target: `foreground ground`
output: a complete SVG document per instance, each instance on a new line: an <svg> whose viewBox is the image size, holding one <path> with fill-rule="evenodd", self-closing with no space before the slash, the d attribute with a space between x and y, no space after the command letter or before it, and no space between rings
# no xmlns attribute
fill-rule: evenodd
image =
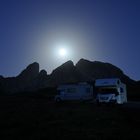
<svg viewBox="0 0 140 140"><path fill-rule="evenodd" d="M94 104L90 103L69 103L55 104L54 102L43 96L2 96L0 99L0 127L1 139L9 139L26 140L24 139L36 140L47 139L45 140L58 139L92 139L96 140L119 139L139 139L140 129L140 112L139 108L135 108L112 106L105 106L105 105L98 107Z"/></svg>

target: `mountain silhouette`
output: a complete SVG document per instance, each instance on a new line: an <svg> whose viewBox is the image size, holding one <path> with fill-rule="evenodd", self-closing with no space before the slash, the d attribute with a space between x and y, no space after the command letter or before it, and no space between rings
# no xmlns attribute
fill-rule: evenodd
<svg viewBox="0 0 140 140"><path fill-rule="evenodd" d="M53 71L49 76L48 84L55 86L60 85L58 84L69 83L73 82L71 83L78 82L86 80L85 79L81 73L77 69L74 65L72 61L67 61L67 62L63 64L54 70Z"/></svg>
<svg viewBox="0 0 140 140"><path fill-rule="evenodd" d="M101 78L120 78L123 82L127 84L131 84L134 83L134 80L130 79L127 75L125 75L121 69L109 63L100 62L98 61L89 61L84 59L80 59L76 65L77 70L79 71L86 77L90 80L93 80Z"/></svg>
<svg viewBox="0 0 140 140"><path fill-rule="evenodd" d="M36 61L28 66L17 76L15 77L11 77L5 78L2 76L0 76L0 91L4 93L13 93L31 91L35 91L42 88L53 87L55 87L61 84L67 83L84 82L89 81L87 82L92 82L96 79L101 78L119 78L125 83L128 85L135 85L137 82L131 79L126 75L125 75L121 69L109 63L107 63L96 61L91 61L83 59L80 59L75 66L71 60L66 62L52 71L52 72L49 76L45 70L43 70L39 71L39 65Z"/></svg>
<svg viewBox="0 0 140 140"><path fill-rule="evenodd" d="M0 87L1 91L8 93L13 93L26 91L38 89L34 87L37 85L37 81L36 83L39 73L39 64L36 62L35 62L31 64L24 69L19 75L15 77L1 78L0 81Z"/></svg>

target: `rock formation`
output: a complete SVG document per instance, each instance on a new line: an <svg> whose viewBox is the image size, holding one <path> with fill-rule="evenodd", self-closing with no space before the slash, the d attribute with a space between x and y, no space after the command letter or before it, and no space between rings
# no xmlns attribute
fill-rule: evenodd
<svg viewBox="0 0 140 140"><path fill-rule="evenodd" d="M64 83L87 82L86 81L90 82L94 82L95 79L102 78L114 78L119 77L122 81L128 85L134 85L137 83L136 82L123 73L123 71L117 67L109 63L107 63L96 61L89 61L81 58L75 66L72 61L68 61L55 69L50 75L47 75L47 73L44 69L39 72L39 64L36 62L32 63L17 76L15 77L3 78L5 77L0 76L0 92L11 93L22 92L31 91L35 91L41 88L52 87L57 86Z"/></svg>

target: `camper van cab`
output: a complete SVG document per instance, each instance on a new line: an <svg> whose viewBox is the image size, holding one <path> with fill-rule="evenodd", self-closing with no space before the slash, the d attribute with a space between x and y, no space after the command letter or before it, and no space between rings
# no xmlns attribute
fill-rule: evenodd
<svg viewBox="0 0 140 140"><path fill-rule="evenodd" d="M109 79L98 79L95 81L96 95L97 93L96 99L97 103L111 103L122 104L126 102L127 102L126 87L126 85L119 80L121 79L116 78L113 78Z"/></svg>
<svg viewBox="0 0 140 140"><path fill-rule="evenodd" d="M57 89L58 93L59 94L55 96L55 101L57 102L64 101L69 100L67 101L74 100L79 100L81 101L93 99L93 88L90 84L86 83L79 83L77 84L68 84L60 85Z"/></svg>

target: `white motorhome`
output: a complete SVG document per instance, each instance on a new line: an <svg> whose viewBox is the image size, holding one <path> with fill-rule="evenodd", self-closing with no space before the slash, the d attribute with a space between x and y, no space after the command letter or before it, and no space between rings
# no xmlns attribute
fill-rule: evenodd
<svg viewBox="0 0 140 140"><path fill-rule="evenodd" d="M99 79L95 80L95 85L97 97L96 95L96 101L99 103L111 103L122 104L126 102L127 102L127 96L126 89L126 85L119 80L121 79L115 78L112 78L108 79Z"/></svg>
<svg viewBox="0 0 140 140"><path fill-rule="evenodd" d="M58 86L57 91L58 91L58 95L55 96L55 101L57 102L69 100L69 101L72 100L78 100L83 101L93 99L93 86L87 83L78 83L76 84L66 84Z"/></svg>

